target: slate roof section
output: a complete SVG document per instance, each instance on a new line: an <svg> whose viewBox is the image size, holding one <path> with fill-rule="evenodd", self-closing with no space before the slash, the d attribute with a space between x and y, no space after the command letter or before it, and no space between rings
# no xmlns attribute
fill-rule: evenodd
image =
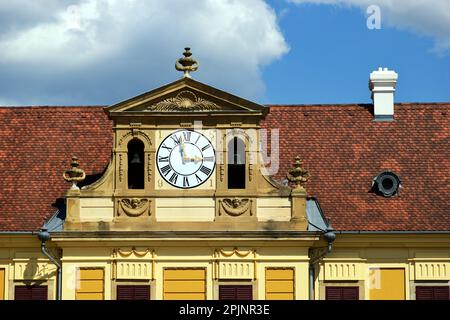
<svg viewBox="0 0 450 320"><path fill-rule="evenodd" d="M449 179L450 135L448 116L450 104L396 104L394 122L374 122L370 105L317 105L271 106L270 112L262 123L262 128L279 128L280 138L280 156L279 171L275 178L281 179L291 167L295 156L300 154L304 160L304 166L311 172L311 179L306 186L309 196L316 197L324 214L335 230L388 231L450 231ZM81 167L90 175L102 173L111 158L112 144L112 124L101 106L84 107L0 107L0 231L35 231L41 227L44 219L50 218L57 210L58 199L63 197L69 186L61 177L63 171L69 167L71 155L78 155ZM402 179L403 187L397 197L385 198L370 192L373 178L382 171L393 171Z"/></svg>

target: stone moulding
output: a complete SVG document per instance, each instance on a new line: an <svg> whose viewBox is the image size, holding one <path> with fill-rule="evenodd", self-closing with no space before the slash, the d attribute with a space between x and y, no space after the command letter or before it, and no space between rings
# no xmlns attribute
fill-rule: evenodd
<svg viewBox="0 0 450 320"><path fill-rule="evenodd" d="M222 215L228 214L227 215L235 217L240 216L249 211L251 216L252 214L252 209L251 211L252 204L252 200L248 199L239 199L237 198L229 199L225 199L219 200L219 214Z"/></svg>
<svg viewBox="0 0 450 320"><path fill-rule="evenodd" d="M132 199L118 199L118 210L117 212L118 216L125 215L131 217L138 217L146 215L151 216L151 201L148 199L130 198Z"/></svg>

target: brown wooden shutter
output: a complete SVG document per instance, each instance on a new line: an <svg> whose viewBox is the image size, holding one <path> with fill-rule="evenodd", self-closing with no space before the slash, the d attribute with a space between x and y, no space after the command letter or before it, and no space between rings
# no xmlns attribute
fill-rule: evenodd
<svg viewBox="0 0 450 320"><path fill-rule="evenodd" d="M219 288L219 300L252 300L253 298L253 289L252 285L220 285Z"/></svg>
<svg viewBox="0 0 450 320"><path fill-rule="evenodd" d="M448 286L416 286L416 300L450 300L450 287Z"/></svg>
<svg viewBox="0 0 450 320"><path fill-rule="evenodd" d="M326 287L326 300L358 300L359 298L359 287L336 287L332 286L334 287Z"/></svg>
<svg viewBox="0 0 450 320"><path fill-rule="evenodd" d="M121 285L117 286L117 300L150 300L150 286L146 285Z"/></svg>
<svg viewBox="0 0 450 320"><path fill-rule="evenodd" d="M48 298L48 287L46 286L15 286L15 300L47 300Z"/></svg>

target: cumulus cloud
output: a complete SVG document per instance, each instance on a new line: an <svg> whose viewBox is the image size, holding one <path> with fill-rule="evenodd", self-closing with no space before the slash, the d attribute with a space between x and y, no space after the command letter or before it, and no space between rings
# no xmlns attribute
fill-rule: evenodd
<svg viewBox="0 0 450 320"><path fill-rule="evenodd" d="M290 2L298 4L303 4L307 3L318 4L338 5L359 7L365 12L368 7L372 5L378 5L381 9L382 25L393 26L402 29L407 29L420 34L431 37L435 40L435 50L441 53L450 52L450 0L353 0L287 0Z"/></svg>
<svg viewBox="0 0 450 320"><path fill-rule="evenodd" d="M6 1L0 0L0 101L16 101L21 104L109 104L175 80L179 77L173 66L185 46L191 46L195 57L200 61L200 70L193 76L198 80L251 99L261 99L264 94L264 84L261 77L262 68L287 53L289 48L278 26L275 12L262 0L164 0L43 0L39 1L27 0Z"/></svg>

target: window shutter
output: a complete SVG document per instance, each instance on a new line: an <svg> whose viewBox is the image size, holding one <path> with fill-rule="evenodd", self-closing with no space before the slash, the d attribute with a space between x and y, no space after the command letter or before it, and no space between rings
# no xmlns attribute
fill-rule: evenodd
<svg viewBox="0 0 450 320"><path fill-rule="evenodd" d="M235 300L236 298L236 291L234 286L228 285L223 285L219 286L219 300Z"/></svg>
<svg viewBox="0 0 450 320"><path fill-rule="evenodd" d="M150 298L150 286L146 285L120 285L118 286L117 287L117 300L149 300Z"/></svg>
<svg viewBox="0 0 450 320"><path fill-rule="evenodd" d="M450 300L449 294L450 295L449 291L450 287L446 286L416 286L416 300Z"/></svg>
<svg viewBox="0 0 450 320"><path fill-rule="evenodd" d="M15 300L47 300L48 297L47 286L16 286L15 289Z"/></svg>
<svg viewBox="0 0 450 320"><path fill-rule="evenodd" d="M242 286L237 286L236 291L236 296L237 300L252 300L253 298L253 287L250 285L240 285Z"/></svg>
<svg viewBox="0 0 450 320"><path fill-rule="evenodd" d="M145 286L145 285L143 286L135 286L134 289L134 300L150 300L150 286Z"/></svg>
<svg viewBox="0 0 450 320"><path fill-rule="evenodd" d="M219 300L252 300L253 296L253 289L252 285L220 285L219 288Z"/></svg>
<svg viewBox="0 0 450 320"><path fill-rule="evenodd" d="M341 300L342 298L342 292L341 287L326 287L326 300Z"/></svg>
<svg viewBox="0 0 450 320"><path fill-rule="evenodd" d="M450 287L448 286L439 286L434 288L434 299L437 300L450 300Z"/></svg>
<svg viewBox="0 0 450 320"><path fill-rule="evenodd" d="M359 298L359 287L336 287L332 286L334 287L326 287L326 300L358 300Z"/></svg>

